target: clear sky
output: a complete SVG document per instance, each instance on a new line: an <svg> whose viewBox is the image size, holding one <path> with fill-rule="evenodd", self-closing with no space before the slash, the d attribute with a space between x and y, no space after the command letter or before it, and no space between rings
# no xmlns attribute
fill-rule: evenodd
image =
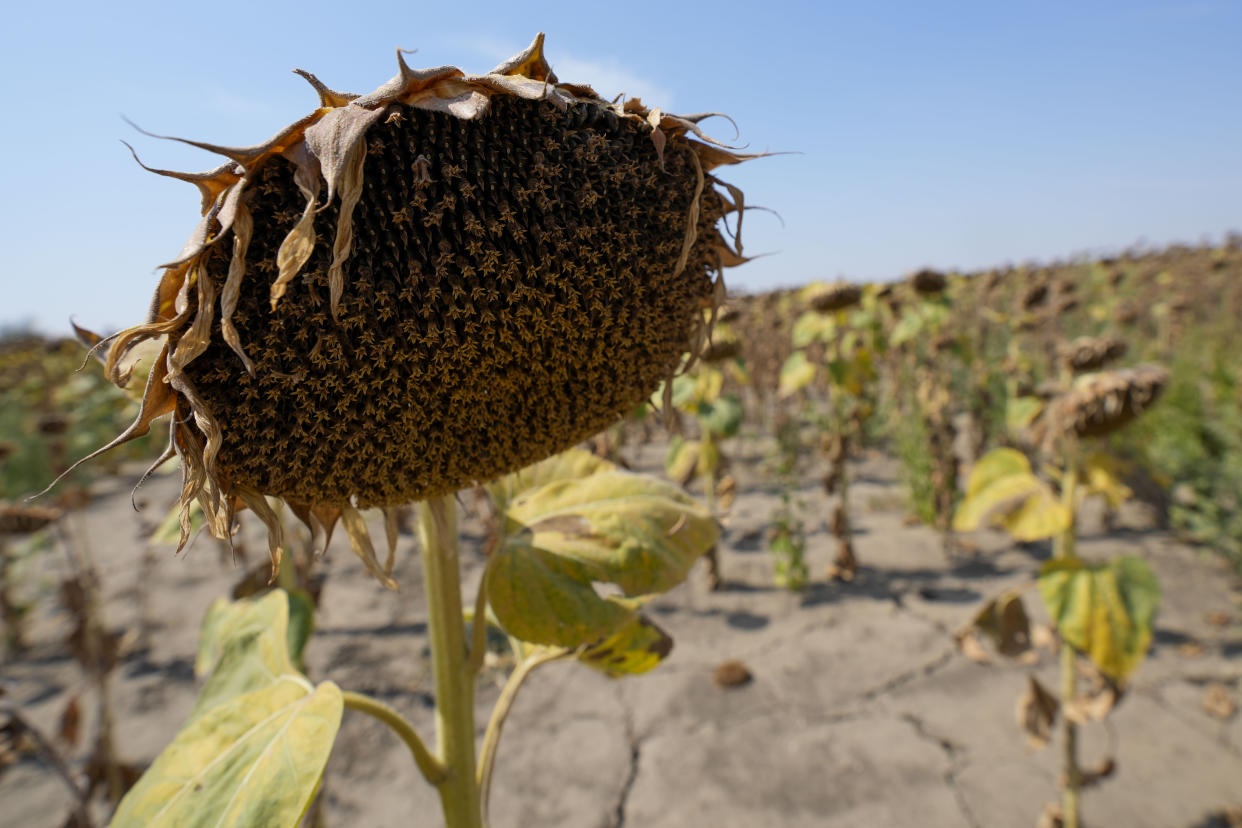
<svg viewBox="0 0 1242 828"><path fill-rule="evenodd" d="M129 140L149 165L203 171L218 161L204 152L137 134L120 116L156 132L233 145L257 144L314 107L315 96L292 68L306 68L337 89L366 93L395 74L394 47L417 48L411 66L455 65L479 73L525 47L537 30L547 31L547 57L562 80L592 83L606 97L622 91L673 112L721 111L733 116L749 148L795 152L724 170L721 176L743 187L749 201L778 210L785 224L765 212L748 213L743 234L747 252L769 254L729 273L729 283L755 290L823 278L886 279L926 266L967 269L1172 241L1216 240L1242 225L1242 1L1023 2L710 2L533 3L319 2L32 2L13 3L0 30L0 80L8 103L1 134L3 196L0 202L0 326L29 321L48 331L65 331L70 313L89 328L112 329L141 321L156 279L153 267L174 257L197 220L198 194L191 186L144 173L118 139ZM733 138L730 124L708 121L718 138Z"/></svg>

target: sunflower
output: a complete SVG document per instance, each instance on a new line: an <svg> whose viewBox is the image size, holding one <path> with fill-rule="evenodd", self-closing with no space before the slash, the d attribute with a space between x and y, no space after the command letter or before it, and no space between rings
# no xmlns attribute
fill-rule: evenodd
<svg viewBox="0 0 1242 828"><path fill-rule="evenodd" d="M588 86L559 82L544 57L542 33L526 50L483 76L452 67L411 70L398 51L399 74L367 96L338 93L299 69L319 96L319 107L262 145L240 149L184 141L226 157L226 163L201 175L150 170L195 184L202 194L202 219L177 258L164 266L146 321L114 336L105 362L112 381L127 384L135 346L155 340L161 347L147 377L139 416L107 449L146 433L155 419L171 413L169 444L152 469L176 455L183 470L181 543L189 537L189 508L198 503L214 536L228 538L236 511L248 505L267 523L274 562L279 557L280 525L265 496L280 497L317 533L343 519L352 540L370 545L356 510L440 496L521 468L581 441L624 415L679 369L685 353L699 353L723 291L720 271L746 260L721 232L724 217L743 210L742 193L712 176L717 167L752 158L707 138L697 125L706 115L678 117L633 100L607 103Z"/></svg>

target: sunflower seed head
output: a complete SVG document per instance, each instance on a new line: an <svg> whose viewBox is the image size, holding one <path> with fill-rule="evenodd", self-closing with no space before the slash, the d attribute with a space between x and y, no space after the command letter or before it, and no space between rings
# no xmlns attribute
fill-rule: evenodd
<svg viewBox="0 0 1242 828"><path fill-rule="evenodd" d="M944 273L929 269L923 269L910 276L910 283L914 290L921 295L934 295L943 292L947 285L947 279Z"/></svg>
<svg viewBox="0 0 1242 828"><path fill-rule="evenodd" d="M1153 365L1141 365L1135 367L1094 374L1088 374L1078 378L1070 390L1052 400L1041 419L1038 430L1044 440L1050 440L1061 434L1074 434L1080 437L1102 436L1122 428L1145 411L1162 393L1169 379L1168 371L1162 367Z"/></svg>
<svg viewBox="0 0 1242 828"><path fill-rule="evenodd" d="M1076 373L1095 371L1122 358L1128 350L1127 342L1111 336L1081 337L1061 346L1061 360Z"/></svg>
<svg viewBox="0 0 1242 828"><path fill-rule="evenodd" d="M809 301L811 308L822 313L834 312L847 309L858 305L862 297L862 289L859 285L839 283L827 286L812 295Z"/></svg>
<svg viewBox="0 0 1242 828"><path fill-rule="evenodd" d="M171 450L181 456L186 477L182 506L197 498L207 509L213 534L227 533L232 509L274 494L295 503L329 506L389 505L443 494L527 465L585 439L645 400L703 334L704 313L724 295L712 272L744 261L739 246L726 243L716 224L741 201L720 196L712 169L747 159L704 138L695 122L629 102L608 105L586 87L558 83L543 57L541 35L529 49L486 75L471 76L451 67L417 71L400 62L400 74L368 96L335 93L309 76L323 106L261 146L239 149L205 146L232 161L193 181L204 194L205 216L180 257L166 267L148 323L120 333L108 357L111 374L138 341L163 337L167 346L152 372L136 436L157 415L173 410Z"/></svg>

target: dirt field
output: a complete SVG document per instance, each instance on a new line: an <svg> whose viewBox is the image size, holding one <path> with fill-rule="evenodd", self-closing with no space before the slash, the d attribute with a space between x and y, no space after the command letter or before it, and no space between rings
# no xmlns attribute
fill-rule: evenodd
<svg viewBox="0 0 1242 828"><path fill-rule="evenodd" d="M721 552L725 589L708 592L703 570L655 604L655 618L677 641L670 659L647 676L615 681L574 663L551 664L536 672L518 700L501 743L491 807L493 828L540 826L678 828L689 826L895 826L993 828L1035 825L1044 803L1056 797L1057 746L1032 751L1015 723L1015 704L1031 672L1055 689L1057 660L1046 653L1038 665L974 663L957 652L952 635L984 597L1030 580L1048 549L1017 547L998 534L974 534L947 560L936 531L906 523L893 461L877 454L851 468L860 575L853 584L828 584L822 575L834 551L824 525L828 503L811 476L803 484L814 585L799 595L773 588L763 531L778 498L758 474L756 446L746 445L737 466L740 494L727 521ZM1142 506L1132 506L1107 537L1097 521L1085 520L1080 551L1087 558L1123 550L1148 559L1165 591L1153 649L1112 719L1114 730L1087 727L1083 758L1091 766L1111 749L1117 760L1116 775L1083 795L1088 826L1204 828L1227 824L1214 814L1242 804L1242 715L1214 716L1203 705L1211 688L1242 704L1242 584L1219 562L1155 530ZM154 624L148 647L135 642L112 682L124 759L147 762L169 741L190 709L197 689L192 669L198 624L210 600L227 593L240 575L205 535L179 560L161 548L144 570L145 534L175 497L178 481L162 476L139 490L143 513L130 509L129 480L117 480L67 527L77 540L87 542L104 578L109 626L135 630L144 611ZM418 562L412 537L403 536L396 573L402 592L388 593L368 578L339 531L329 555L319 626L306 654L310 675L378 696L408 716L431 737L431 686ZM417 774L400 742L370 719L347 710L323 790L327 826L440 825L438 799ZM83 679L61 643L71 620L55 607L55 583L65 558L53 549L26 573L25 590L44 592L30 626L33 648L21 661L5 663L1 680L8 697L48 732ZM27 758L0 776L0 826L60 826L69 812L67 792L46 766ZM481 569L479 522L465 518L463 547L469 596ZM754 681L729 690L716 686L712 672L728 658L744 662ZM498 667L484 675L478 700L481 730L504 676ZM663 448L626 451L639 467L658 467ZM262 553L256 532L251 561Z"/></svg>

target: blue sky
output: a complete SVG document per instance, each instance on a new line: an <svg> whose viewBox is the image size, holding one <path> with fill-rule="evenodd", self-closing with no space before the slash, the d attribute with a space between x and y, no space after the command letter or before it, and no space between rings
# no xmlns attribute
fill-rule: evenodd
<svg viewBox="0 0 1242 828"><path fill-rule="evenodd" d="M744 235L747 252L769 254L729 273L729 283L755 290L825 278L886 279L926 266L967 269L1172 241L1216 240L1242 223L1242 2L927 2L599 3L299 2L127 3L22 3L9 11L0 38L0 74L9 113L0 134L3 169L0 326L29 321L48 331L65 331L70 314L89 327L108 330L140 321L156 279L153 267L173 257L197 220L198 194L188 185L143 173L118 139L129 140L149 165L201 171L217 163L208 153L136 134L121 114L152 131L225 144L256 144L314 107L314 95L290 70L305 67L339 90L367 92L395 74L394 48L417 48L411 66L455 65L479 73L520 49L540 30L547 31L547 56L563 80L592 83L603 95L627 92L672 112L722 111L732 116L751 149L793 152L723 171L753 201L781 214L748 213ZM714 121L717 137L733 138L728 122Z"/></svg>

